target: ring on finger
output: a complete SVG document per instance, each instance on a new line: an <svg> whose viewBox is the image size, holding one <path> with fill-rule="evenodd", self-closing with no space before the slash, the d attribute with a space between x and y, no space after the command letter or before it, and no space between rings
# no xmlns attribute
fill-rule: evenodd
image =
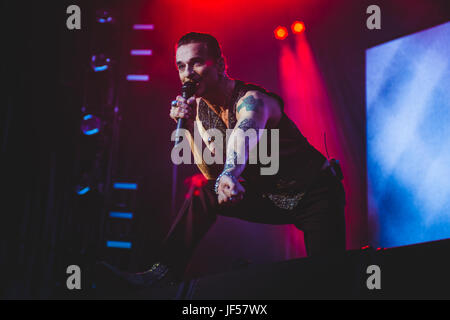
<svg viewBox="0 0 450 320"><path fill-rule="evenodd" d="M171 103L172 108L173 107L176 107L177 105L177 100L173 100Z"/></svg>

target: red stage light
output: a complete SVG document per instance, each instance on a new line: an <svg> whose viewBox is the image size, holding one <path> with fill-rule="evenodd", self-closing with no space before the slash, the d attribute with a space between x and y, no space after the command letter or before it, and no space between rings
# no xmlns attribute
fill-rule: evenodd
<svg viewBox="0 0 450 320"><path fill-rule="evenodd" d="M291 28L294 34L298 34L303 32L305 29L305 27L304 23L299 21L295 21L292 25Z"/></svg>
<svg viewBox="0 0 450 320"><path fill-rule="evenodd" d="M207 179L202 175L204 174L196 174L194 175L189 177L185 179L184 183L188 185L190 186L188 187L200 188L207 184Z"/></svg>
<svg viewBox="0 0 450 320"><path fill-rule="evenodd" d="M275 38L279 40L284 40L288 35L288 33L287 28L279 26L274 30Z"/></svg>

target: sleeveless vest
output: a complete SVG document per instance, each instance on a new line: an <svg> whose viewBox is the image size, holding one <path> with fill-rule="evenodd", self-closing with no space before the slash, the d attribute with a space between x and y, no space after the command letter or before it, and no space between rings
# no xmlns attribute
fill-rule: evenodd
<svg viewBox="0 0 450 320"><path fill-rule="evenodd" d="M326 159L323 155L308 142L294 123L284 112L284 102L277 94L270 92L259 86L236 80L235 87L231 99L231 108L228 115L228 122L230 130L236 126L236 109L238 101L249 91L258 91L274 98L279 103L282 114L279 123L273 128L266 129L279 129L279 171L274 175L261 175L260 168L271 165L253 164L247 163L242 175L248 185L251 185L253 190L270 199L279 207L287 209L293 209L303 197L304 193L317 177ZM202 99L198 108L198 116L204 128L208 130L210 125L222 132L224 136L227 128L225 124L215 112L210 112L207 104ZM208 165L204 164L200 171L206 173L208 179L215 179L223 169L223 165ZM271 145L267 149L271 153ZM224 153L226 149L224 140ZM267 135L270 137L270 131Z"/></svg>

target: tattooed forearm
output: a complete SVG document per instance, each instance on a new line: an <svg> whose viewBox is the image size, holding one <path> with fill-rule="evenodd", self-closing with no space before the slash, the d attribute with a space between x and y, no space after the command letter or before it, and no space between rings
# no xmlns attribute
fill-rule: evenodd
<svg viewBox="0 0 450 320"><path fill-rule="evenodd" d="M236 151L233 151L232 154L228 155L226 161L224 168L224 171L229 171L234 168L236 167L237 162L237 158L238 156Z"/></svg>
<svg viewBox="0 0 450 320"><path fill-rule="evenodd" d="M237 112L240 112L241 109L245 107L246 109L246 111L256 111L256 110L264 105L262 99L256 99L252 96L248 96L248 97L244 99L242 103L237 107Z"/></svg>
<svg viewBox="0 0 450 320"><path fill-rule="evenodd" d="M227 150L227 157L224 168L224 171L235 172L242 172L249 155L250 151L250 145L254 146L257 142L258 138L258 130L261 125L255 120L251 118L245 118L237 125L236 129L241 129L234 131L230 139ZM251 133L250 129L256 130L256 134L248 134Z"/></svg>
<svg viewBox="0 0 450 320"><path fill-rule="evenodd" d="M251 95L243 99L237 109L237 113L242 110L251 111L257 111L257 115L240 115L243 117L234 129L241 129L239 130L234 130L229 139L227 145L227 158L225 163L224 170L229 172L236 176L240 175L244 169L250 153L251 148L255 146L258 140L258 129L265 127L265 121L263 121L263 114L259 111L262 111L264 107L263 99L257 98ZM257 132L255 134L249 129L253 129Z"/></svg>
<svg viewBox="0 0 450 320"><path fill-rule="evenodd" d="M242 129L245 132L250 129L255 129L255 130L259 129L256 121L250 118L251 119L244 119L238 126L238 128Z"/></svg>

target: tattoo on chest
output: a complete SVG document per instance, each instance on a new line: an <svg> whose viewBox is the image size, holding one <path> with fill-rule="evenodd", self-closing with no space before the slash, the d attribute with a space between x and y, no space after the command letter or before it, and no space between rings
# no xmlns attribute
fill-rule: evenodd
<svg viewBox="0 0 450 320"><path fill-rule="evenodd" d="M262 99L256 99L252 96L248 96L248 97L244 99L242 103L237 107L237 112L241 112L239 111L243 108L246 108L246 111L255 111L259 108L263 106L263 102Z"/></svg>

